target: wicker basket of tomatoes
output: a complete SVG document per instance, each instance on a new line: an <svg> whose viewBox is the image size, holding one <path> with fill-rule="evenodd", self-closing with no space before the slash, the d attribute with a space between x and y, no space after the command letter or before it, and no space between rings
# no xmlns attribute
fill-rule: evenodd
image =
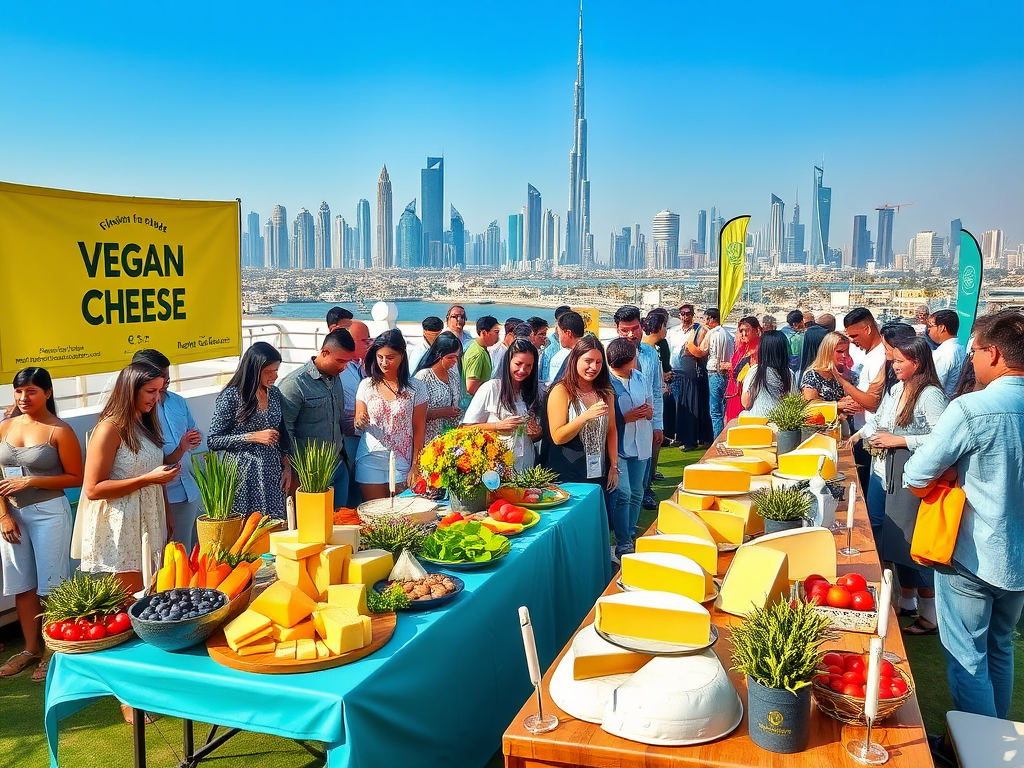
<svg viewBox="0 0 1024 768"><path fill-rule="evenodd" d="M869 633L874 633L878 622L877 599L877 586L868 583L861 574L851 573L841 576L834 585L822 577L812 575L802 582L803 597L806 601L815 603L817 612L827 616L834 628L842 630Z"/></svg>
<svg viewBox="0 0 1024 768"><path fill-rule="evenodd" d="M134 635L126 610L133 600L119 580L113 575L94 577L79 573L59 584L48 597L44 614L44 643L51 651L65 653L86 653L108 649L131 639Z"/></svg>
<svg viewBox="0 0 1024 768"><path fill-rule="evenodd" d="M831 652L823 658L821 672L812 681L812 690L819 709L831 717L848 724L867 725L864 715L868 654ZM878 721L890 716L914 694L914 687L911 678L900 669L886 660L882 660L879 686Z"/></svg>

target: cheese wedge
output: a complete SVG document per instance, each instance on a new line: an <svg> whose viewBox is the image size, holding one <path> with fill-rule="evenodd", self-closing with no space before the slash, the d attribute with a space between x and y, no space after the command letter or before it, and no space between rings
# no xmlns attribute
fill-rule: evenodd
<svg viewBox="0 0 1024 768"><path fill-rule="evenodd" d="M286 530L273 532L269 534L269 553L276 556L278 554L277 549L278 544L283 542L294 543L298 543L298 535L296 530Z"/></svg>
<svg viewBox="0 0 1024 768"><path fill-rule="evenodd" d="M718 574L718 564L719 554L717 546L712 542L695 536L683 534L660 534L649 536L642 536L636 539L635 548L637 553L654 552L664 552L686 556L701 566L704 570L713 575Z"/></svg>
<svg viewBox="0 0 1024 768"><path fill-rule="evenodd" d="M675 503L689 510L706 509L711 507L715 501L715 497L706 495L693 494L679 489L676 496Z"/></svg>
<svg viewBox="0 0 1024 768"><path fill-rule="evenodd" d="M311 615L316 608L316 603L297 587L278 580L265 589L250 605L248 610L255 612L269 619L274 623L287 627L294 626Z"/></svg>
<svg viewBox="0 0 1024 768"><path fill-rule="evenodd" d="M836 465L830 455L823 451L815 449L805 449L801 450L795 450L779 456L779 474L791 477L810 478L818 474L819 462L824 461L821 472L822 478L826 480L834 479L836 475Z"/></svg>
<svg viewBox="0 0 1024 768"><path fill-rule="evenodd" d="M632 652L611 644L599 636L591 624L580 630L572 641L571 651L573 666L573 680L583 680L612 675L636 672L651 660L654 656Z"/></svg>
<svg viewBox="0 0 1024 768"><path fill-rule="evenodd" d="M678 594L658 591L636 591L603 596L596 602L595 627L607 633L652 641L689 645L706 645L710 636L710 614L700 603Z"/></svg>
<svg viewBox="0 0 1024 768"><path fill-rule="evenodd" d="M394 566L392 553L379 549L374 549L357 552L351 556L348 567L348 583L361 583L369 588L379 580L387 578Z"/></svg>
<svg viewBox="0 0 1024 768"><path fill-rule="evenodd" d="M814 401L808 404L807 412L809 416L819 413L824 416L826 424L830 424L838 419L838 407L836 402Z"/></svg>
<svg viewBox="0 0 1024 768"><path fill-rule="evenodd" d="M363 647L370 645L372 642L373 635L372 630L372 617L368 615L361 615L360 619L362 623L363 639Z"/></svg>
<svg viewBox="0 0 1024 768"><path fill-rule="evenodd" d="M306 543L298 541L284 540L278 540L276 548L276 555L285 557L292 560L301 560L316 554L324 549L325 544L321 542L312 542Z"/></svg>
<svg viewBox="0 0 1024 768"><path fill-rule="evenodd" d="M318 599L323 599L326 595L328 587L333 584L342 584L347 573L347 566L352 554L351 546L346 545L329 545L317 555L306 559L306 568L312 583L318 592Z"/></svg>
<svg viewBox="0 0 1024 768"><path fill-rule="evenodd" d="M360 544L360 525L334 525L332 535L328 545L346 545L350 546L353 552L358 552Z"/></svg>
<svg viewBox="0 0 1024 768"><path fill-rule="evenodd" d="M733 457L713 458L709 460L709 463L719 465L726 466L742 470L751 475L757 476L768 474L772 471L773 465L759 458L743 456L744 457Z"/></svg>
<svg viewBox="0 0 1024 768"><path fill-rule="evenodd" d="M728 446L735 448L750 447L762 447L771 446L775 438L772 429L766 425L738 425L731 427L728 431L726 441Z"/></svg>
<svg viewBox="0 0 1024 768"><path fill-rule="evenodd" d="M268 635L271 628L271 620L250 608L244 611L225 626L224 631L225 638L234 651L235 646L240 646L255 638L264 637Z"/></svg>
<svg viewBox="0 0 1024 768"><path fill-rule="evenodd" d="M317 656L318 659L322 659L327 658L331 655L329 650L325 643L321 640L316 640L315 644Z"/></svg>
<svg viewBox="0 0 1024 768"><path fill-rule="evenodd" d="M287 641L289 642L277 643L275 651L275 659L282 660L294 660L296 655L296 641Z"/></svg>
<svg viewBox="0 0 1024 768"><path fill-rule="evenodd" d="M782 598L788 598L790 585L788 574L789 567L786 553L766 548L743 546L736 551L722 584L715 606L718 610L738 616L746 616L754 607L761 608Z"/></svg>
<svg viewBox="0 0 1024 768"><path fill-rule="evenodd" d="M285 627L276 624L272 625L271 635L274 640L279 642L296 641L304 639L313 639L315 635L314 623L312 618L301 621L293 627Z"/></svg>
<svg viewBox="0 0 1024 768"><path fill-rule="evenodd" d="M715 590L711 574L693 560L683 555L660 552L625 554L621 557L621 578L624 585L642 590L671 592L685 596L699 603Z"/></svg>
<svg viewBox="0 0 1024 768"><path fill-rule="evenodd" d="M355 614L369 615L366 605L366 586L360 582L355 584L331 585L327 591L327 601L330 607L340 608Z"/></svg>
<svg viewBox="0 0 1024 768"><path fill-rule="evenodd" d="M703 539L714 546L716 542L707 527L696 514L668 500L659 503L659 512L657 520L656 529L659 533L668 534L684 534Z"/></svg>
<svg viewBox="0 0 1024 768"><path fill-rule="evenodd" d="M323 641L332 653L338 655L364 647L364 632L362 619L357 615L349 613L339 609L331 608L319 613L326 631Z"/></svg>
<svg viewBox="0 0 1024 768"><path fill-rule="evenodd" d="M814 449L826 452L832 458L835 463L838 463L838 442L833 438L828 435L820 433L815 433L809 437L797 446L797 450Z"/></svg>
<svg viewBox="0 0 1024 768"><path fill-rule="evenodd" d="M764 529L763 519L757 512L756 506L750 496L736 496L732 497L721 497L717 499L715 506L720 511L734 514L744 519L744 530L747 535L754 535L762 533Z"/></svg>
<svg viewBox="0 0 1024 768"><path fill-rule="evenodd" d="M272 641L276 640L272 636L272 630L270 627L246 639L240 643L229 640L227 641L230 648L237 653L243 648L247 647L254 644L264 644L268 641Z"/></svg>
<svg viewBox="0 0 1024 768"><path fill-rule="evenodd" d="M282 552L276 557L275 564L277 575L279 580L297 587L310 598L315 601L319 599L319 591L309 576L306 565L306 560L296 560L288 557Z"/></svg>
<svg viewBox="0 0 1024 768"><path fill-rule="evenodd" d="M768 419L765 417L760 417L754 416L749 413L741 413L738 417L738 426L768 426Z"/></svg>
<svg viewBox="0 0 1024 768"><path fill-rule="evenodd" d="M718 510L701 510L697 513L708 528L717 544L722 543L739 545L743 543L745 530L745 522L743 518L730 512L725 512Z"/></svg>
<svg viewBox="0 0 1024 768"><path fill-rule="evenodd" d="M684 468L683 481L684 490L697 493L714 494L720 492L734 492L745 493L749 492L751 475L744 471L731 467L714 464L702 464L690 465Z"/></svg>
<svg viewBox="0 0 1024 768"><path fill-rule="evenodd" d="M311 638L307 639L298 639L296 645L296 660L313 660L317 658L316 642Z"/></svg>
<svg viewBox="0 0 1024 768"><path fill-rule="evenodd" d="M239 656L249 656L264 653L274 653L277 645L273 639L269 637L247 644L236 649L232 648Z"/></svg>
<svg viewBox="0 0 1024 768"><path fill-rule="evenodd" d="M774 469L777 465L777 455L773 450L765 449L761 449L743 448L742 450L744 457L750 457L757 458L769 464Z"/></svg>
<svg viewBox="0 0 1024 768"><path fill-rule="evenodd" d="M740 549L751 547L772 549L787 554L789 568L788 577L789 581L804 580L808 575L817 574L835 583L837 572L837 556L835 540L831 530L819 527L810 527L783 531L765 535L740 547Z"/></svg>

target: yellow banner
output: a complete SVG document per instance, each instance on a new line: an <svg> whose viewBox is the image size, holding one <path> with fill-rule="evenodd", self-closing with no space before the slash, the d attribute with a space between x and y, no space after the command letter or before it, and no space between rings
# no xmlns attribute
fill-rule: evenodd
<svg viewBox="0 0 1024 768"><path fill-rule="evenodd" d="M719 284L719 294L718 307L723 325L740 295L744 278L746 231L751 216L747 215L731 219L723 227L720 233Z"/></svg>
<svg viewBox="0 0 1024 768"><path fill-rule="evenodd" d="M0 319L0 383L9 383L20 368L44 366L54 378L115 371L127 364L138 349L156 348L175 364L240 354L239 203L171 200L80 193L0 182L0 284L4 285Z"/></svg>
<svg viewBox="0 0 1024 768"><path fill-rule="evenodd" d="M580 307L571 307L572 310L580 314L584 322L585 327L585 331L598 336L600 327L599 318L599 312L596 308Z"/></svg>

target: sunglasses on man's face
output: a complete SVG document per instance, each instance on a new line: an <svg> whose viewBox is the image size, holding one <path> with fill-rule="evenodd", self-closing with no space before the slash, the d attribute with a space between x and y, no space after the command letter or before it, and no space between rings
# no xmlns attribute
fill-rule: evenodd
<svg viewBox="0 0 1024 768"><path fill-rule="evenodd" d="M466 320L467 316L464 314L456 314L452 315L448 316L449 319L462 320Z"/></svg>

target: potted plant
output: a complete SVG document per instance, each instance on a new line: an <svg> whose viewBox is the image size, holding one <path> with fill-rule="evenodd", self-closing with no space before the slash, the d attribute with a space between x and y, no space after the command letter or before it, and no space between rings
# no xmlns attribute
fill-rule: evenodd
<svg viewBox="0 0 1024 768"><path fill-rule="evenodd" d="M191 458L194 476L199 490L203 514L198 517L196 522L198 541L202 552L209 553L214 542L227 549L233 544L241 532L243 521L241 514L231 513L239 480L238 466L235 460L213 451L200 455L193 454Z"/></svg>
<svg viewBox="0 0 1024 768"><path fill-rule="evenodd" d="M801 394L796 393L783 396L777 405L766 414L770 423L775 423L777 430L777 454L781 455L796 449L802 439L802 429L807 419L808 403Z"/></svg>
<svg viewBox="0 0 1024 768"><path fill-rule="evenodd" d="M816 611L813 605L799 601L792 605L783 598L776 603L762 608L756 608L739 624L732 627L732 669L746 675L747 686L749 735L754 743L766 750L786 754L800 752L807 747L810 728L811 684L824 655L821 646L828 636L829 619Z"/></svg>
<svg viewBox="0 0 1024 768"><path fill-rule="evenodd" d="M808 516L811 509L813 499L809 494L795 486L755 490L750 495L756 506L758 512L763 519L765 534L801 527Z"/></svg>
<svg viewBox="0 0 1024 768"><path fill-rule="evenodd" d="M449 431L430 442L422 451L419 465L429 487L447 489L454 512L478 512L486 509L487 489L482 482L483 474L494 470L507 479L514 463L514 456L507 446L495 433L482 430L476 427L461 427Z"/></svg>
<svg viewBox="0 0 1024 768"><path fill-rule="evenodd" d="M333 531L334 499L333 478L341 460L335 445L326 441L309 440L299 446L291 462L291 468L295 472L299 485L295 500L295 517L299 543L325 543L330 541Z"/></svg>

